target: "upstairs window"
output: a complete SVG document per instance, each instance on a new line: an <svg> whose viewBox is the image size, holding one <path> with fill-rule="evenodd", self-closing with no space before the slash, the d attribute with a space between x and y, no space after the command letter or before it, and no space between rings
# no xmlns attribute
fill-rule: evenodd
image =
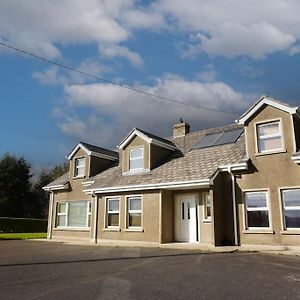
<svg viewBox="0 0 300 300"><path fill-rule="evenodd" d="M79 158L75 159L75 165L74 176L77 177L84 177L85 169L85 158Z"/></svg>
<svg viewBox="0 0 300 300"><path fill-rule="evenodd" d="M144 163L143 152L143 148L134 148L136 149L131 149L129 155L129 169L132 170L139 170L144 169Z"/></svg>
<svg viewBox="0 0 300 300"><path fill-rule="evenodd" d="M274 121L276 122L271 122L257 125L258 152L261 153L267 152L271 151L282 150L283 146L282 141L282 136L281 132L280 123L279 121Z"/></svg>

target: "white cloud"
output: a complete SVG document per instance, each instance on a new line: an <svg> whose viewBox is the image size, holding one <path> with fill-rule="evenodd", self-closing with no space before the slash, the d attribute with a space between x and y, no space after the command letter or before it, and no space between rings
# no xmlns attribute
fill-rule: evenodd
<svg viewBox="0 0 300 300"><path fill-rule="evenodd" d="M233 70L238 72L242 75L249 78L254 79L258 78L264 75L265 73L265 71L261 68L250 63L251 62L244 61L242 61L237 63L233 66Z"/></svg>
<svg viewBox="0 0 300 300"><path fill-rule="evenodd" d="M74 119L66 119L60 126L64 133L74 136L79 140L83 139L101 146L115 146L129 131L132 127L139 127L162 136L170 136L172 133L172 125L176 123L181 116L185 121L189 122L193 130L233 122L236 116L198 109L165 101L157 100L147 96L129 91L110 84L99 84L77 85L73 85L65 86L66 97L68 100L67 106L73 111L77 111L78 117ZM149 92L178 100L201 107L208 107L212 109L223 110L235 113L243 111L247 106L248 96L235 91L234 89L222 82L211 82L189 81L181 77L169 74L161 78L157 78L155 86L135 86ZM80 111L83 107L88 108L93 112L92 116L84 117L80 117ZM77 124L79 119L85 124L85 128L81 123ZM71 125L74 121L74 127ZM78 131L74 129L78 127Z"/></svg>
<svg viewBox="0 0 300 300"><path fill-rule="evenodd" d="M79 0L70 1L65 0L59 1L45 1L39 4L35 1L18 2L12 1L1 1L0 6L0 36L16 46L29 50L37 54L46 56L50 58L57 58L60 54L57 45L62 44L81 44L95 42L117 43L125 40L129 37L130 33L121 23L119 19L124 9L129 9L133 7L133 1L129 0L102 1L92 0L83 1Z"/></svg>
<svg viewBox="0 0 300 300"><path fill-rule="evenodd" d="M151 11L133 10L127 10L122 14L124 19L128 24L130 28L139 29L155 29L155 30L163 28L167 28L167 24L165 22L163 14L156 12Z"/></svg>
<svg viewBox="0 0 300 300"><path fill-rule="evenodd" d="M228 57L243 55L258 59L275 52L286 50L290 55L298 52L297 42L300 37L300 2L295 0L286 1L278 0L247 0L243 1L237 0L226 1L212 0L208 1L202 0L161 0L145 3L135 0L113 0L107 1L88 0L84 1L78 0L45 1L37 6L36 1L0 1L0 38L16 46L50 58L56 58L62 55L59 48L63 45L83 44L94 43L104 45L111 45L113 55L120 55L127 58L135 65L141 65L141 58L139 54L131 51L125 44L138 30L153 31L159 34L161 30L172 30L181 33L183 37L188 34L199 38L188 45L187 55L197 55L203 51L211 55L220 55Z"/></svg>
<svg viewBox="0 0 300 300"><path fill-rule="evenodd" d="M211 82L215 81L217 76L217 72L212 64L208 64L204 66L204 70L196 74L196 78L197 78L202 81L207 82Z"/></svg>
<svg viewBox="0 0 300 300"><path fill-rule="evenodd" d="M60 123L59 126L59 127L63 133L64 133L67 135L73 136L75 135L81 137L83 137L84 136L86 132L87 126L84 122L80 120L76 117L67 117L65 121Z"/></svg>
<svg viewBox="0 0 300 300"><path fill-rule="evenodd" d="M292 48L294 43L300 38L300 20L298 13L300 10L300 1L294 1L268 0L264 1L252 0L241 1L237 0L228 1L210 0L212 1L186 0L187 1L175 0L171 1L165 0L161 0L156 3L156 9L171 19L176 30L193 34L198 34L198 42L191 43L188 47L188 52L184 54L187 56L195 56L202 52L205 52L211 55L219 55L230 57L241 55L245 55L255 59L262 58L267 54Z"/></svg>
<svg viewBox="0 0 300 300"><path fill-rule="evenodd" d="M80 83L82 84L89 81L93 81L93 78L71 71L67 71L58 67L54 66L50 67L44 71L40 72L37 71L32 74L32 77L37 80L44 85L60 85ZM112 70L108 66L100 64L97 60L92 59L88 59L81 62L77 68L79 70L86 73L97 76L101 76L102 74L110 72Z"/></svg>
<svg viewBox="0 0 300 300"><path fill-rule="evenodd" d="M205 35L199 34L199 39L201 44L200 49L212 55L222 55L228 57L233 57L239 55L245 55L255 59L261 59L267 54L286 49L292 46L296 39L291 35L283 32L271 25L266 23L252 24L251 26L247 27L240 24L232 23L224 23L218 28L217 32L210 37L206 37Z"/></svg>
<svg viewBox="0 0 300 300"><path fill-rule="evenodd" d="M102 55L103 55L110 58L119 57L123 57L127 59L132 65L136 66L140 66L144 63L140 55L136 52L130 50L126 47L125 46L113 45L107 45L105 46L99 45L99 49Z"/></svg>

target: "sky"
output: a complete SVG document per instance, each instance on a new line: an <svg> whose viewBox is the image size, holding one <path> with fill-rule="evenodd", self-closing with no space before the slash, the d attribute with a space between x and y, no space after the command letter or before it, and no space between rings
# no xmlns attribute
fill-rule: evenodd
<svg viewBox="0 0 300 300"><path fill-rule="evenodd" d="M222 0L168 0L146 1L122 0L52 0L47 1L29 0L25 1L3 0L0 4L0 41L56 62L70 66L104 79L193 105L213 109L207 110L161 100L128 90L112 84L83 76L0 46L0 139L0 156L8 152L25 158L33 165L34 172L64 162L66 156L79 141L85 142L114 150L134 126L164 137L172 136L172 127L181 118L190 124L192 131L232 123L263 94L299 106L300 90L300 2L296 0Z"/></svg>

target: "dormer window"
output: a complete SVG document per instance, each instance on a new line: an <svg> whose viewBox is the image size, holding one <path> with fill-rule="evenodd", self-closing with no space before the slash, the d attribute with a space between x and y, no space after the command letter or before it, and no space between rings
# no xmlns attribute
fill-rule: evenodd
<svg viewBox="0 0 300 300"><path fill-rule="evenodd" d="M283 148L281 126L280 121L272 121L274 122L270 122L257 125L257 140L258 152L261 153L276 151L284 149Z"/></svg>
<svg viewBox="0 0 300 300"><path fill-rule="evenodd" d="M135 170L140 170L144 169L144 161L143 148L135 148L130 150L129 161L129 167L130 171Z"/></svg>
<svg viewBox="0 0 300 300"><path fill-rule="evenodd" d="M74 177L84 177L85 173L85 158L83 157L81 158L76 158L75 160L75 164Z"/></svg>

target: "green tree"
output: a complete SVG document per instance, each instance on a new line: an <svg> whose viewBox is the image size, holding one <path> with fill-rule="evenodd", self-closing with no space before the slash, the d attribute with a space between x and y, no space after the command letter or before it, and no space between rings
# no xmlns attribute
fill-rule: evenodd
<svg viewBox="0 0 300 300"><path fill-rule="evenodd" d="M49 193L45 192L42 188L54 180L67 172L68 172L68 167L69 167L67 163L63 163L65 164L58 165L54 167L49 169L49 168L43 170L39 175L33 187L33 191L38 200L35 207L34 212L33 210L34 215L39 215L39 217L47 217L48 213Z"/></svg>
<svg viewBox="0 0 300 300"><path fill-rule="evenodd" d="M0 160L0 216L13 217L30 217L32 208L36 200L32 192L31 178L32 176L30 173L30 165L23 157L19 158L13 155L7 153Z"/></svg>

